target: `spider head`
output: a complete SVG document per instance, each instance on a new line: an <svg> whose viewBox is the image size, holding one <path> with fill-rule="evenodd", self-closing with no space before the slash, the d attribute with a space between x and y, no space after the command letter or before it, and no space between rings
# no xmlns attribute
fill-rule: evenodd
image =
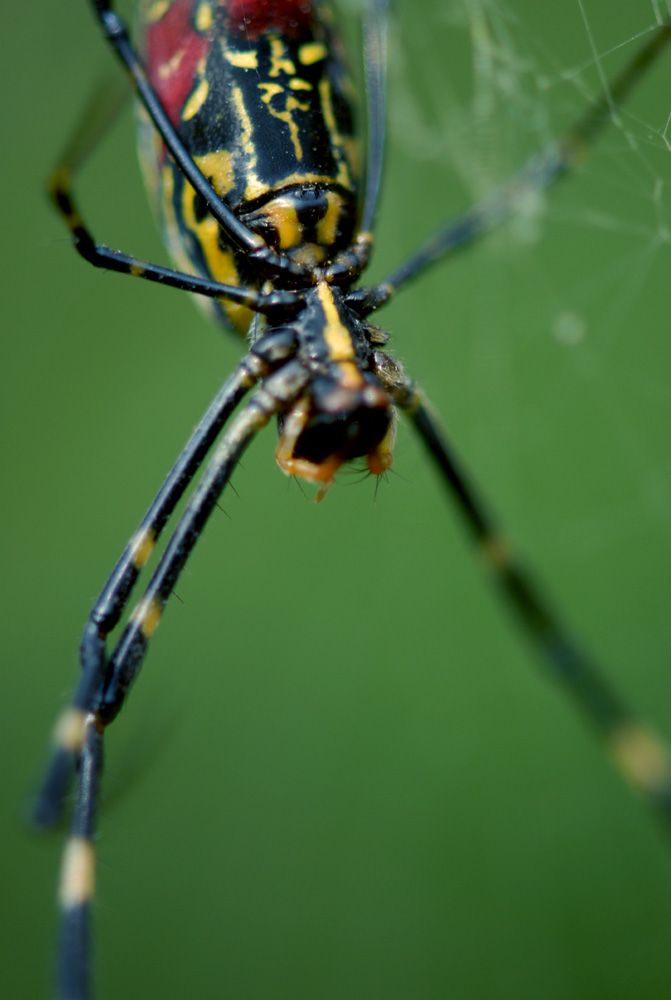
<svg viewBox="0 0 671 1000"><path fill-rule="evenodd" d="M281 427L281 435L276 454L278 463L285 473L323 484L318 500L332 483L334 475L341 465L354 459L365 457L370 472L378 476L391 466L394 435L394 413L390 398L373 375L362 371L352 362L342 362L332 366L328 373L316 376L304 394L289 412Z"/></svg>

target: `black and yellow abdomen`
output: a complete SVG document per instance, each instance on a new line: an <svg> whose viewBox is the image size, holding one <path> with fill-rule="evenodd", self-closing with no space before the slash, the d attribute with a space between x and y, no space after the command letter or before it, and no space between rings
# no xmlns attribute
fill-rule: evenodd
<svg viewBox="0 0 671 1000"><path fill-rule="evenodd" d="M280 0L140 0L139 15L148 74L185 147L209 182L249 229L258 234L275 250L313 268L329 261L351 242L356 222L358 166L358 147L352 131L351 88L339 47L329 27L332 12L323 4ZM246 266L244 257L226 242L216 221L168 156L153 127L140 120L140 146L143 169L167 244L178 265L223 283L259 288L259 276ZM240 333L246 332L253 314L243 306L214 300L216 314Z"/></svg>

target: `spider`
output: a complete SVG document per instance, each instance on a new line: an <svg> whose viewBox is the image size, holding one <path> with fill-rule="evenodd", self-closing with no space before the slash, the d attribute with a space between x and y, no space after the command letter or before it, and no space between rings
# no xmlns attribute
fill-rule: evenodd
<svg viewBox="0 0 671 1000"><path fill-rule="evenodd" d="M425 269L476 241L514 213L521 198L549 187L581 159L638 80L671 40L671 25L659 24L604 92L560 138L528 161L507 183L439 229L385 279L372 287L359 284L372 252L384 147L387 1L369 0L363 26L368 141L363 176L360 180L348 81L331 10L326 4L286 0L141 0L138 11L143 50L140 55L119 15L107 0L90 0L102 32L126 70L140 104L140 143L145 172L177 271L97 244L74 199L73 178L114 116L97 98L52 175L51 193L81 255L93 265L192 292L206 300L215 319L247 339L247 351L213 401L125 549L92 610L81 644L81 678L71 703L57 723L51 764L36 807L36 822L46 827L58 821L73 771L77 770L77 790L61 880L62 922L58 994L69 999L90 997L89 968L90 911L94 879L94 837L104 733L121 709L188 558L246 448L269 422L278 423L277 463L285 474L316 484L321 501L344 466L357 463L371 476L382 477L392 466L397 414L403 414L420 439L509 607L552 675L560 679L599 733L623 775L646 797L666 826L671 816L671 772L664 747L632 714L562 625L525 566L519 561L419 389L387 349L387 335L368 318ZM208 454L212 453L139 601L134 605L112 651L105 642L130 606L131 593L169 519Z"/></svg>

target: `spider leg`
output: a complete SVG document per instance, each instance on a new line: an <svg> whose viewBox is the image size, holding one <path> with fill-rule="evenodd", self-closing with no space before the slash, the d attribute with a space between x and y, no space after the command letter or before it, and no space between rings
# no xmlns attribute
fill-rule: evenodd
<svg viewBox="0 0 671 1000"><path fill-rule="evenodd" d="M373 245L373 229L379 198L385 147L387 54L387 37L389 0L367 0L363 31L364 65L367 128L365 181L359 229L353 245L340 253L326 270L327 280L334 283L354 282L367 265Z"/></svg>
<svg viewBox="0 0 671 1000"><path fill-rule="evenodd" d="M57 995L60 1000L85 1000L89 997L88 972L90 949L90 903L93 893L95 861L93 839L101 767L104 728L112 722L122 707L129 689L139 672L150 640L158 625L164 607L194 546L244 450L274 415L287 409L304 388L310 377L299 361L289 361L265 380L234 419L220 441L163 554L142 598L135 608L110 658L104 662L104 670L96 675L97 684L82 722L80 745L77 750L78 782L71 834L66 843L60 894L62 914L60 972ZM131 559L123 578L137 575ZM101 638L100 643L104 658L104 642ZM136 551L147 551L143 545Z"/></svg>
<svg viewBox="0 0 671 1000"><path fill-rule="evenodd" d="M75 248L81 256L94 266L145 279L205 296L228 299L268 316L278 309L284 310L296 302L296 295L289 291L274 291L264 295L256 290L226 284L140 260L132 256L97 243L80 212L73 193L73 183L75 175L107 130L125 103L126 95L115 85L97 88L84 110L78 126L49 178L49 195L73 236Z"/></svg>
<svg viewBox="0 0 671 1000"><path fill-rule="evenodd" d="M59 891L59 903L62 915L58 954L59 958L57 984L59 1000L83 1000L90 995L90 911L95 885L95 823L99 783L102 767L102 729L92 712L85 720L82 745L79 757L77 791L70 832L63 853Z"/></svg>
<svg viewBox="0 0 671 1000"><path fill-rule="evenodd" d="M299 361L290 361L267 379L253 394L243 409L235 418L216 449L204 474L173 534L154 574L140 602L136 605L111 657L109 676L99 708L105 726L113 720L121 707L130 686L137 676L149 642L158 624L165 605L190 554L242 453L251 441L273 416L287 409L309 381L310 375Z"/></svg>
<svg viewBox="0 0 671 1000"><path fill-rule="evenodd" d="M389 300L401 286L421 273L429 266L467 247L515 214L521 200L546 189L562 177L584 158L604 128L617 119L617 110L640 80L671 42L671 24L665 23L655 29L648 40L605 88L601 97L597 98L563 135L529 160L507 181L479 202L448 222L425 241L414 254L374 288L358 288L348 295L348 303L362 315L368 314Z"/></svg>
<svg viewBox="0 0 671 1000"><path fill-rule="evenodd" d="M405 413L423 443L449 497L457 505L467 527L506 603L554 676L561 682L600 735L616 767L632 787L646 799L664 825L667 832L671 832L671 762L667 748L661 739L637 718L610 685L600 670L566 630L525 565L519 561L500 531L498 523L472 483L453 448L431 413L422 395L409 381L399 379L389 392L396 403Z"/></svg>
<svg viewBox="0 0 671 1000"><path fill-rule="evenodd" d="M386 110L387 36L389 0L369 0L367 13L364 25L364 59L367 125L367 156L365 185L360 229L367 234L372 231L379 199L380 186L384 156Z"/></svg>
<svg viewBox="0 0 671 1000"><path fill-rule="evenodd" d="M41 827L53 826L60 818L64 797L71 777L74 759L82 744L84 724L107 670L105 638L117 624L139 575L147 561L166 523L230 415L249 389L290 357L295 349L292 338L285 332L263 337L239 364L212 402L126 547L92 609L80 646L81 676L72 702L62 713L55 726L51 761L34 809L34 821Z"/></svg>
<svg viewBox="0 0 671 1000"><path fill-rule="evenodd" d="M309 280L309 269L271 250L262 238L247 228L218 196L185 148L149 81L148 77L132 44L125 23L112 8L111 0L90 0L95 16L105 37L124 66L139 99L144 106L169 151L182 172L195 191L202 197L210 213L218 222L229 241L246 254L259 272L275 280L280 276L286 281L294 280L303 285Z"/></svg>

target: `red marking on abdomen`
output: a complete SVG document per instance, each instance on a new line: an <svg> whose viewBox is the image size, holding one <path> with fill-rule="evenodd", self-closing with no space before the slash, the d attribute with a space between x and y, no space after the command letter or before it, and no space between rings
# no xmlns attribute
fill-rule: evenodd
<svg viewBox="0 0 671 1000"><path fill-rule="evenodd" d="M289 38L308 36L314 23L313 0L217 0L212 0L214 19L214 30L209 35L199 33L192 24L199 0L173 0L167 12L160 20L146 27L144 46L149 79L173 125L178 127L183 107L194 86L196 66L212 44L214 32L228 33L247 39L250 43L267 31L275 31ZM225 19L221 20L221 12L225 12Z"/></svg>
<svg viewBox="0 0 671 1000"><path fill-rule="evenodd" d="M175 127L179 125L182 108L194 85L195 72L198 61L205 55L211 40L193 29L191 21L195 5L194 0L175 0L163 18L146 29L145 46L148 75L164 109Z"/></svg>
<svg viewBox="0 0 671 1000"><path fill-rule="evenodd" d="M238 33L252 39L272 29L288 37L293 38L306 34L313 22L313 0L231 0L224 4L228 9L229 20L228 29L231 33Z"/></svg>

